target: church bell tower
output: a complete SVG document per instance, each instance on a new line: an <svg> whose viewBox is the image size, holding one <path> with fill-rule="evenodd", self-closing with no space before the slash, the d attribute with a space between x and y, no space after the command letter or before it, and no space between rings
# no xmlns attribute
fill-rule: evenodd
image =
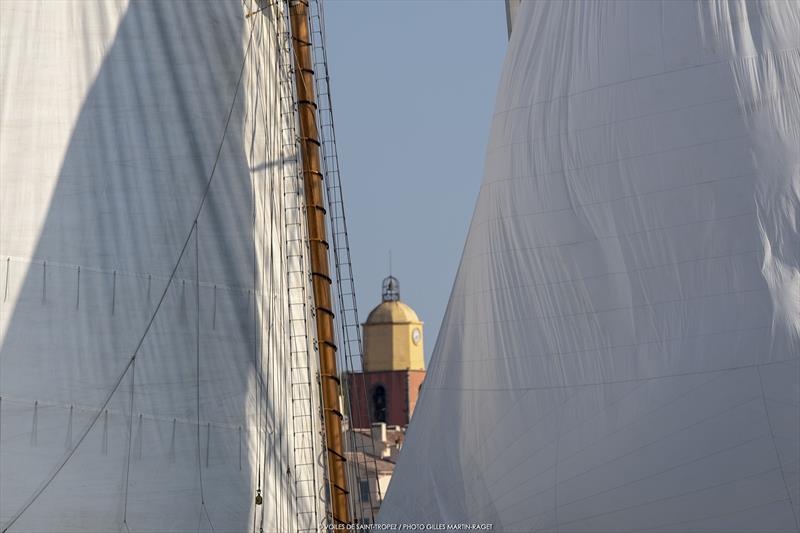
<svg viewBox="0 0 800 533"><path fill-rule="evenodd" d="M352 427L367 428L372 423L384 422L389 425L407 426L412 416L425 374L423 342L423 324L413 309L400 300L400 288L398 279L390 275L382 281L382 302L371 311L363 327L364 348L362 373L351 374L349 382L352 408L351 421Z"/></svg>

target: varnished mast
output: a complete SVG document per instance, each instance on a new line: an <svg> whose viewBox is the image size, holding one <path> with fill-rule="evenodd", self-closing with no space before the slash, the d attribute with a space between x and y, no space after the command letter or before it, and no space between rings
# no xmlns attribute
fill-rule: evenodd
<svg viewBox="0 0 800 533"><path fill-rule="evenodd" d="M332 300L323 190L323 175L321 171L320 144L317 124L311 42L310 42L307 0L290 0L290 15L295 65L295 78L297 95L301 152L310 247L312 279L318 340L322 395L326 436L329 477L332 491L331 495L333 519L335 523L349 523L348 494L342 433L342 414L339 409L340 385L336 361L336 346L334 340L334 317Z"/></svg>

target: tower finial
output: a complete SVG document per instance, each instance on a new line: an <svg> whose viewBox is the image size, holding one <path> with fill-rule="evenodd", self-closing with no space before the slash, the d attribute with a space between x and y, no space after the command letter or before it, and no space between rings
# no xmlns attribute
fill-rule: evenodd
<svg viewBox="0 0 800 533"><path fill-rule="evenodd" d="M382 287L382 298L383 302L392 301L399 301L400 297L400 293L399 282L395 277L390 275L383 280Z"/></svg>

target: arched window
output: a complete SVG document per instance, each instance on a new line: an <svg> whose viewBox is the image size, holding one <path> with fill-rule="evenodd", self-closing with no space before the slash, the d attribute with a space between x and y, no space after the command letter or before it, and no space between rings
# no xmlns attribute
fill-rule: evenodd
<svg viewBox="0 0 800 533"><path fill-rule="evenodd" d="M376 385L372 390L371 400L372 408L372 422L387 422L387 405L386 390L383 385Z"/></svg>

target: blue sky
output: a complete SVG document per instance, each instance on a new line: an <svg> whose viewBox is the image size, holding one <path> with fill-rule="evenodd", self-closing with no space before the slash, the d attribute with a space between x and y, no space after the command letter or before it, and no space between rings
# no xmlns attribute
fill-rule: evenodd
<svg viewBox="0 0 800 533"><path fill-rule="evenodd" d="M430 358L453 282L482 177L484 154L501 66L507 41L503 0L329 0L325 2L327 44L338 146L361 321L380 300L380 283L389 271L388 252L392 252L393 274L400 279L402 300L413 307L425 323L425 353Z"/></svg>

